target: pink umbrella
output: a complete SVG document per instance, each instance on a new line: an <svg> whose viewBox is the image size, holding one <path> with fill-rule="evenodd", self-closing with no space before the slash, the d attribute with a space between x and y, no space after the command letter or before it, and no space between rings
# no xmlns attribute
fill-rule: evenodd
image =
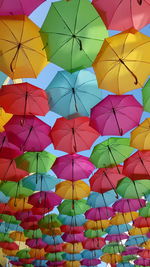
<svg viewBox="0 0 150 267"><path fill-rule="evenodd" d="M15 145L8 141L7 135L6 132L2 132L1 134L0 132L0 158L5 158L12 159L17 157L23 153L24 152L20 151L19 147Z"/></svg>
<svg viewBox="0 0 150 267"><path fill-rule="evenodd" d="M133 0L135 1L127 0L121 0L123 1L117 0L107 0L103 1L99 0L93 0L92 2L94 6L95 7L105 23L108 29L121 31L126 30L132 27L138 30L142 28L146 25L150 23L150 15L149 17L150 11L150 0Z"/></svg>
<svg viewBox="0 0 150 267"><path fill-rule="evenodd" d="M127 159L124 161L123 172L126 176L131 178L132 180L145 179L150 179L150 151L138 151L132 155Z"/></svg>
<svg viewBox="0 0 150 267"><path fill-rule="evenodd" d="M57 158L52 168L52 169L57 176L58 178L67 180L76 181L82 179L88 178L93 171L94 171L95 167L89 160L89 158L87 157L76 154L71 154L73 155L67 155Z"/></svg>
<svg viewBox="0 0 150 267"><path fill-rule="evenodd" d="M64 233L62 236L62 238L64 242L72 243L76 243L85 241L86 239L85 235L84 237L84 232L76 234L72 234Z"/></svg>
<svg viewBox="0 0 150 267"><path fill-rule="evenodd" d="M84 259L80 261L81 263L81 265L89 266L93 266L97 265L101 263L101 260L97 259Z"/></svg>
<svg viewBox="0 0 150 267"><path fill-rule="evenodd" d="M18 146L23 151L27 151L34 152L43 151L47 146L51 144L50 134L51 128L51 127L36 117L34 116L26 116L25 120L24 121L24 116L16 115L14 115L5 126L5 128L8 138L9 141L14 144Z"/></svg>
<svg viewBox="0 0 150 267"><path fill-rule="evenodd" d="M25 210L17 212L15 214L16 219L19 220L23 220L27 218L27 217L32 215L32 212L30 210L26 211L27 210L23 211Z"/></svg>
<svg viewBox="0 0 150 267"><path fill-rule="evenodd" d="M28 16L31 13L40 5L46 0L14 0L0 0L0 16L5 15L20 15L24 14Z"/></svg>
<svg viewBox="0 0 150 267"><path fill-rule="evenodd" d="M11 264L15 266L19 266L22 267L22 262L20 261L10 261Z"/></svg>
<svg viewBox="0 0 150 267"><path fill-rule="evenodd" d="M90 220L96 220L94 221L101 220L106 220L113 216L115 213L111 207L102 207L98 208L92 208L87 211L86 210L85 217Z"/></svg>
<svg viewBox="0 0 150 267"><path fill-rule="evenodd" d="M150 266L150 259L139 258L134 261L134 262L136 265L149 266Z"/></svg>
<svg viewBox="0 0 150 267"><path fill-rule="evenodd" d="M120 199L114 203L113 206L112 206L115 211L120 212L127 212L136 211L145 206L146 204L146 200L142 199Z"/></svg>
<svg viewBox="0 0 150 267"><path fill-rule="evenodd" d="M105 241L114 242L118 242L125 239L128 239L130 237L126 234L111 234L113 235L109 234L105 237Z"/></svg>
<svg viewBox="0 0 150 267"><path fill-rule="evenodd" d="M40 238L36 239L27 239L26 241L26 245L30 247L30 248L41 249L46 247L48 245Z"/></svg>
<svg viewBox="0 0 150 267"><path fill-rule="evenodd" d="M62 261L57 261L53 262L49 261L46 263L48 267L49 266L56 266L54 267L59 266L64 266L65 261L64 260Z"/></svg>
<svg viewBox="0 0 150 267"><path fill-rule="evenodd" d="M143 111L142 105L131 95L109 95L94 107L91 110L91 112L90 125L94 128L102 135L114 135L121 136L138 125Z"/></svg>
<svg viewBox="0 0 150 267"><path fill-rule="evenodd" d="M122 252L122 254L123 256L128 255L134 255L138 253L140 251L142 251L142 248L129 246L130 247L126 247L126 250Z"/></svg>
<svg viewBox="0 0 150 267"><path fill-rule="evenodd" d="M39 208L43 208L45 207L47 208L56 206L60 204L62 200L63 199L56 194L56 193L49 191L40 191L42 192L38 192L30 196L28 200L28 203L34 206Z"/></svg>
<svg viewBox="0 0 150 267"><path fill-rule="evenodd" d="M92 250L101 249L106 243L105 244L105 239L101 237L97 237L95 238L87 238L83 243L83 248L88 250Z"/></svg>

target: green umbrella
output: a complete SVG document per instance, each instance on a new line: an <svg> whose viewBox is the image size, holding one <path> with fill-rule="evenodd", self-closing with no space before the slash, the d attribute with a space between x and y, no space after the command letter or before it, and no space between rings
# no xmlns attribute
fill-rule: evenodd
<svg viewBox="0 0 150 267"><path fill-rule="evenodd" d="M47 253L45 256L46 259L53 262L58 261L62 261L63 259L63 257L62 257L64 253L65 252L59 252L55 253Z"/></svg>
<svg viewBox="0 0 150 267"><path fill-rule="evenodd" d="M27 267L34 267L34 265L30 264L25 264L22 266Z"/></svg>
<svg viewBox="0 0 150 267"><path fill-rule="evenodd" d="M17 257L21 259L28 259L32 257L30 256L29 251L31 250L27 249L23 249L21 250L16 253L16 257Z"/></svg>
<svg viewBox="0 0 150 267"><path fill-rule="evenodd" d="M85 213L89 208L90 210L90 206L88 204L87 206L87 201L83 199L79 200L64 200L58 207L59 213L66 215L72 216L77 215L78 215Z"/></svg>
<svg viewBox="0 0 150 267"><path fill-rule="evenodd" d="M102 20L95 9L88 0L73 0L69 1L63 0L56 2L52 3L51 7L45 20L40 31L41 35L47 55L48 60L57 65L68 71L73 72L78 71L76 70L84 69L91 66L99 51L103 43L103 40L108 36L108 32Z"/></svg>
<svg viewBox="0 0 150 267"><path fill-rule="evenodd" d="M90 230L86 230L84 233L84 236L88 238L93 238L100 237L106 234L107 233L101 230L102 229L96 230L88 229Z"/></svg>
<svg viewBox="0 0 150 267"><path fill-rule="evenodd" d="M122 138L112 137L95 146L92 152L90 159L93 164L98 168L112 167L122 162L127 158L129 157L132 152L133 152L134 148L130 147L130 139L128 138Z"/></svg>
<svg viewBox="0 0 150 267"><path fill-rule="evenodd" d="M43 228L43 227L46 228L50 228L48 227L52 228L56 228L61 226L62 224L58 219L58 215L54 214L50 214L45 216L40 220L39 219L38 225Z"/></svg>
<svg viewBox="0 0 150 267"><path fill-rule="evenodd" d="M147 205L139 210L139 215L143 217L150 217L150 203L147 203Z"/></svg>
<svg viewBox="0 0 150 267"><path fill-rule="evenodd" d="M145 85L142 90L143 103L144 109L145 111L150 112L150 78Z"/></svg>
<svg viewBox="0 0 150 267"><path fill-rule="evenodd" d="M104 246L102 249L102 252L105 253L115 254L116 253L120 253L124 251L125 251L125 246L119 244L115 242L113 242L109 244Z"/></svg>
<svg viewBox="0 0 150 267"><path fill-rule="evenodd" d="M118 194L124 198L128 198L130 199L137 198L135 199L140 198L146 194L150 193L150 180L140 180L132 181L130 178L126 177L119 182L116 190Z"/></svg>
<svg viewBox="0 0 150 267"><path fill-rule="evenodd" d="M137 257L137 255L124 255L126 256L122 256L122 262L128 262L132 260L135 260Z"/></svg>
<svg viewBox="0 0 150 267"><path fill-rule="evenodd" d="M0 233L0 242L10 242L10 243L15 241L9 237L9 234L5 233Z"/></svg>
<svg viewBox="0 0 150 267"><path fill-rule="evenodd" d="M7 223L18 224L22 223L20 222L22 221L16 220L15 216L4 214L0 214L0 219L1 219Z"/></svg>
<svg viewBox="0 0 150 267"><path fill-rule="evenodd" d="M27 152L17 158L16 157L16 161L17 167L25 170L31 173L35 173L33 172L39 173L43 173L48 172L54 163L56 158L55 156L50 153L46 151L41 151L43 152Z"/></svg>
<svg viewBox="0 0 150 267"><path fill-rule="evenodd" d="M31 239L35 239L42 238L42 233L40 229L35 229L37 230L24 230L24 234L26 238L27 237Z"/></svg>
<svg viewBox="0 0 150 267"><path fill-rule="evenodd" d="M33 191L22 186L21 182L15 183L17 182L13 182L7 181L8 182L4 182L0 184L0 191L1 191L7 196L18 198L21 197L27 197L33 194Z"/></svg>

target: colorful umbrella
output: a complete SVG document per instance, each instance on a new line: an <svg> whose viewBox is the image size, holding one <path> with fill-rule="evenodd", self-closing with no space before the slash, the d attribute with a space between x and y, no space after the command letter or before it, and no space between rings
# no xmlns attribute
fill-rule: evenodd
<svg viewBox="0 0 150 267"><path fill-rule="evenodd" d="M150 150L149 140L150 126L150 118L145 119L137 128L135 128L131 133L131 143L130 141L131 146L132 146L140 150Z"/></svg>
<svg viewBox="0 0 150 267"><path fill-rule="evenodd" d="M134 211L130 212L132 211L124 213L117 213L111 218L110 223L112 225L118 225L131 222L132 221L138 217L139 215L139 213Z"/></svg>
<svg viewBox="0 0 150 267"><path fill-rule="evenodd" d="M141 208L139 211L139 215L143 217L147 217L145 218L150 217L150 203L147 203L145 207Z"/></svg>
<svg viewBox="0 0 150 267"><path fill-rule="evenodd" d="M85 238L84 233L72 234L64 233L62 236L63 241L65 242L72 243L82 242L87 239Z"/></svg>
<svg viewBox="0 0 150 267"><path fill-rule="evenodd" d="M105 253L105 254L101 256L101 259L102 261L107 263L114 264L118 262L121 262L122 260L122 258L120 254L113 254Z"/></svg>
<svg viewBox="0 0 150 267"><path fill-rule="evenodd" d="M41 249L46 247L48 245L44 242L43 241L41 238L36 238L38 239L27 239L26 241L26 245L31 248Z"/></svg>
<svg viewBox="0 0 150 267"><path fill-rule="evenodd" d="M68 120L64 118L61 118L57 119L52 129L51 134L52 141L54 145L54 149L61 150L68 153L73 154L80 151L90 149L90 148L93 143L99 136L98 132L91 127L89 125L89 118L85 117L79 117L74 119Z"/></svg>
<svg viewBox="0 0 150 267"><path fill-rule="evenodd" d="M36 78L41 71L46 65L47 63L45 51L43 49L43 45L39 33L39 27L34 24L27 16L22 15L14 16L0 16L0 26L1 30L0 33L1 43L0 47L1 53L0 60L1 58L0 65L0 69L10 77L13 79L22 78L29 78L31 77Z"/></svg>
<svg viewBox="0 0 150 267"><path fill-rule="evenodd" d="M126 246L132 246L141 244L149 239L144 235L133 235L135 236L130 236L128 239L125 243Z"/></svg>
<svg viewBox="0 0 150 267"><path fill-rule="evenodd" d="M45 216L38 222L38 223L40 227L45 228L51 228L52 230L53 231L55 227L60 227L62 225L59 219L58 220L58 215L54 214L49 214Z"/></svg>
<svg viewBox="0 0 150 267"><path fill-rule="evenodd" d="M139 216L138 218L134 220L133 224L134 226L139 228L146 227L150 227L150 218L144 217Z"/></svg>

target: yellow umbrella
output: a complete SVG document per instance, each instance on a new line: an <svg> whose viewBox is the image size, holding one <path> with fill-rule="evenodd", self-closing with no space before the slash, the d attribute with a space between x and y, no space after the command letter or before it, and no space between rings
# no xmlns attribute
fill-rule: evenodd
<svg viewBox="0 0 150 267"><path fill-rule="evenodd" d="M110 254L106 253L102 255L101 258L102 261L107 263L114 264L122 261L122 258L120 254Z"/></svg>
<svg viewBox="0 0 150 267"><path fill-rule="evenodd" d="M114 216L111 218L110 223L111 225L115 225L126 224L132 221L138 217L139 217L139 216L138 212L128 212L126 213L118 213Z"/></svg>
<svg viewBox="0 0 150 267"><path fill-rule="evenodd" d="M97 221L89 220L84 224L85 230L91 229L96 230L101 229L105 229L110 225L110 221L108 220L101 220Z"/></svg>
<svg viewBox="0 0 150 267"><path fill-rule="evenodd" d="M150 74L150 52L149 54L150 46L150 37L147 36L139 32L134 29L130 29L126 31L105 39L102 47L93 64L94 71L95 71L98 82L99 88L107 90L117 94L124 94L124 93L134 89L141 88Z"/></svg>
<svg viewBox="0 0 150 267"><path fill-rule="evenodd" d="M149 233L150 229L149 227L145 227L139 228L133 227L133 228L129 230L129 234L132 235L147 235L145 234Z"/></svg>
<svg viewBox="0 0 150 267"><path fill-rule="evenodd" d="M81 252L83 249L82 243L78 242L80 243L75 243L73 244L69 243L65 243L63 246L63 251L67 253L73 253L77 254Z"/></svg>
<svg viewBox="0 0 150 267"><path fill-rule="evenodd" d="M6 131L5 130L3 126L10 120L13 115L9 113L6 113L2 107L0 107L0 132Z"/></svg>
<svg viewBox="0 0 150 267"><path fill-rule="evenodd" d="M12 231L9 235L11 239L12 238L14 241L25 242L27 239L27 237L25 237L23 232L15 231L13 233Z"/></svg>
<svg viewBox="0 0 150 267"><path fill-rule="evenodd" d="M22 78L36 78L43 68L47 65L47 61L45 52L43 48L43 44L39 32L39 27L30 20L27 16L23 15L16 16L0 16L0 70L6 74L13 79Z"/></svg>
<svg viewBox="0 0 150 267"><path fill-rule="evenodd" d="M19 250L14 250L2 249L2 251L5 255L10 256L16 256L16 254L18 251Z"/></svg>
<svg viewBox="0 0 150 267"><path fill-rule="evenodd" d="M80 267L81 266L80 261L66 261L66 264L65 262L64 267Z"/></svg>
<svg viewBox="0 0 150 267"><path fill-rule="evenodd" d="M25 209L28 210L29 210L33 207L32 205L28 203L28 198L12 198L14 197L10 198L9 203L8 201L8 206L13 209L13 210L17 212L17 211L21 211Z"/></svg>
<svg viewBox="0 0 150 267"><path fill-rule="evenodd" d="M78 200L87 197L90 193L90 187L84 182L80 180L78 181L73 182L69 181L65 181L60 183L56 186L56 194L65 199L71 199Z"/></svg>
<svg viewBox="0 0 150 267"><path fill-rule="evenodd" d="M147 240L147 241L139 245L141 247L145 248L146 249L150 249L150 240Z"/></svg>
<svg viewBox="0 0 150 267"><path fill-rule="evenodd" d="M137 128L135 128L131 133L131 140L130 145L133 147L138 149L139 150L150 150L150 118L145 119Z"/></svg>

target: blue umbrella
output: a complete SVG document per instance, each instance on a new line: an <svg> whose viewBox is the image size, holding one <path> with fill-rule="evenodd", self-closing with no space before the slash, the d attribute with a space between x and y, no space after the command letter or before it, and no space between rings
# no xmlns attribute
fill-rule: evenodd
<svg viewBox="0 0 150 267"><path fill-rule="evenodd" d="M32 263L36 266L42 267L40 266L44 267L47 267L47 263L46 265L47 261L48 260L36 260Z"/></svg>
<svg viewBox="0 0 150 267"><path fill-rule="evenodd" d="M107 207L109 206L116 201L116 192L115 194L114 190L109 190L111 191L108 191L103 194L98 193L96 192L92 192L89 196L87 200L87 204L91 206L93 208L103 207Z"/></svg>
<svg viewBox="0 0 150 267"><path fill-rule="evenodd" d="M90 109L102 100L101 90L98 87L96 78L95 74L89 71L85 70L81 70L73 73L72 74L66 71L59 71L54 78L47 88L46 91L48 95L49 101L50 109L64 117L68 117L68 116L76 114L78 116L90 116Z"/></svg>
<svg viewBox="0 0 150 267"><path fill-rule="evenodd" d="M117 267L131 267L135 265L132 264L127 262L125 263L119 263L118 262Z"/></svg>
<svg viewBox="0 0 150 267"><path fill-rule="evenodd" d="M7 259L11 261L19 261L19 258L14 256L6 256Z"/></svg>
<svg viewBox="0 0 150 267"><path fill-rule="evenodd" d="M55 236L43 235L42 240L43 238L43 241L49 245L55 245L63 243L63 241L60 235Z"/></svg>
<svg viewBox="0 0 150 267"><path fill-rule="evenodd" d="M75 253L72 254L68 253L64 253L63 255L63 259L69 261L80 261L82 259L82 255L80 254L73 254Z"/></svg>
<svg viewBox="0 0 150 267"><path fill-rule="evenodd" d="M28 176L22 180L22 185L25 187L30 189L34 191L48 191L54 188L60 181L54 176L52 176L46 173L38 173L40 174L35 174Z"/></svg>
<svg viewBox="0 0 150 267"><path fill-rule="evenodd" d="M141 244L148 240L148 239L149 238L144 235L136 235L134 236L130 236L126 242L125 243L126 246L132 246Z"/></svg>
<svg viewBox="0 0 150 267"><path fill-rule="evenodd" d="M0 223L0 232L3 233L7 233L11 231L18 231L23 232L24 229L19 225L15 224L7 223L4 222Z"/></svg>
<svg viewBox="0 0 150 267"><path fill-rule="evenodd" d="M121 224L119 225L114 225L110 226L104 230L106 231L104 232L107 232L109 234L120 234L128 231L133 227L131 225L127 224Z"/></svg>
<svg viewBox="0 0 150 267"><path fill-rule="evenodd" d="M97 249L99 250L95 250L89 251L91 250L85 250L81 253L83 258L88 259L93 259L101 257L103 254L102 250Z"/></svg>
<svg viewBox="0 0 150 267"><path fill-rule="evenodd" d="M61 223L65 225L78 226L82 226L86 221L85 216L81 214L81 215L72 216L64 215L59 215L58 218L61 222Z"/></svg>
<svg viewBox="0 0 150 267"><path fill-rule="evenodd" d="M8 203L8 202L10 198L10 197L5 195L4 193L0 191L0 203Z"/></svg>
<svg viewBox="0 0 150 267"><path fill-rule="evenodd" d="M6 75L2 72L0 72L0 88L2 86L5 81L7 77L7 75Z"/></svg>

